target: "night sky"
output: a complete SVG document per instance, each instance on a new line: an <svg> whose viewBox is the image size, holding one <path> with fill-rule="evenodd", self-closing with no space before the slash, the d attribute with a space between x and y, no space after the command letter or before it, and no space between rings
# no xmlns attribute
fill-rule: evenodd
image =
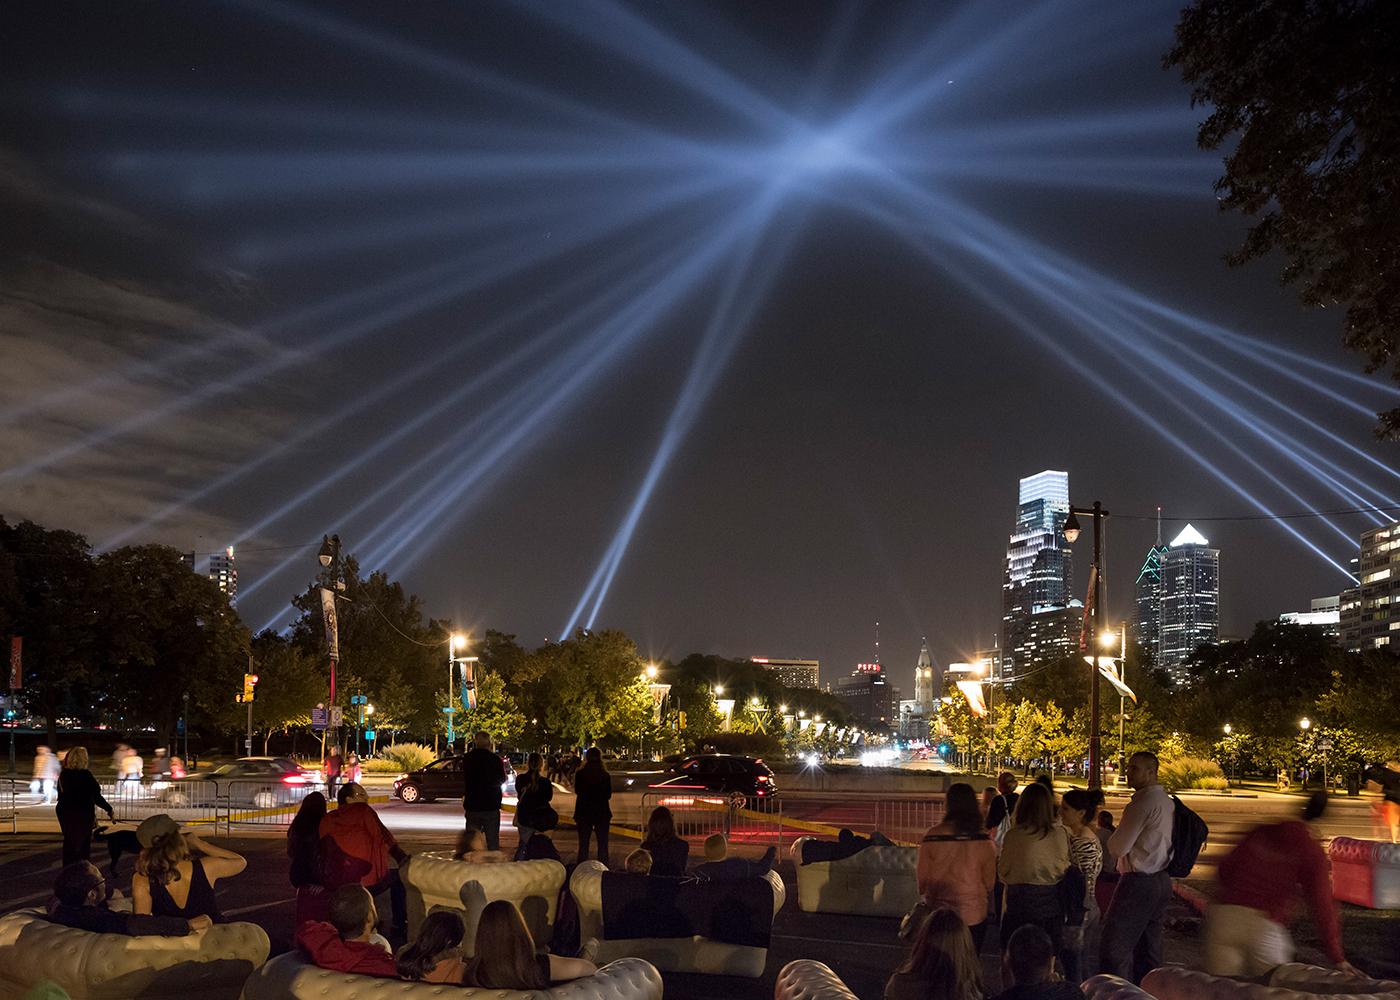
<svg viewBox="0 0 1400 1000"><path fill-rule="evenodd" d="M1262 517L1395 504L1394 446L1372 442L1373 414L1396 396L1340 348L1340 310L1305 314L1277 280L1278 259L1231 271L1221 262L1247 224L1215 207L1221 153L1198 152L1188 88L1161 66L1181 3L648 3L439 0L319 4L249 3L25 4L10 7L0 100L0 457L0 515L83 532L98 549L153 541L205 552L236 546L241 615L254 630L288 623L324 532L464 628L500 628L532 647L577 625L624 629L648 656L818 657L827 682L878 652L908 696L921 637L944 664L990 643L999 626L1002 565L1021 478L1049 468L1069 471L1073 503L1108 507L1107 616L1123 618L1161 506L1168 541L1189 519L1221 552L1223 635L1342 589L1358 533L1390 516ZM1087 587L1091 534L1076 544L1076 591Z"/></svg>

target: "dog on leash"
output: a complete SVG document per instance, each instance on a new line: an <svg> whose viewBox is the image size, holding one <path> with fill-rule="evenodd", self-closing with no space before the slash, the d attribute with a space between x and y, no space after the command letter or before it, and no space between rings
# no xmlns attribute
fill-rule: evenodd
<svg viewBox="0 0 1400 1000"><path fill-rule="evenodd" d="M95 832L96 838L105 840L109 857L109 871L108 876L115 884L118 878L118 866L123 855L128 854L138 855L142 849L136 830L120 830L99 827Z"/></svg>

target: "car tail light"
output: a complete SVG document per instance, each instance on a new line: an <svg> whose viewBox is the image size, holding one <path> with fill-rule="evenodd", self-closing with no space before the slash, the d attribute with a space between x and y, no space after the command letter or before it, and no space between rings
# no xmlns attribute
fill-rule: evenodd
<svg viewBox="0 0 1400 1000"><path fill-rule="evenodd" d="M300 775L287 775L282 778L284 783L291 784L300 784L304 783L304 777Z"/></svg>
<svg viewBox="0 0 1400 1000"><path fill-rule="evenodd" d="M762 783L766 783L770 781L770 778L766 775L759 775L756 777L756 781Z"/></svg>

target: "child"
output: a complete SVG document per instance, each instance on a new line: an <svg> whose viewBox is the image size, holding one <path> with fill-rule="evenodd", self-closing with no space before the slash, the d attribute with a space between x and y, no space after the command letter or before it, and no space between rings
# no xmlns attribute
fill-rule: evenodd
<svg viewBox="0 0 1400 1000"><path fill-rule="evenodd" d="M501 863L507 860L502 852L488 850L485 832L470 825L465 828L458 841L457 847L453 855L454 859L478 864L491 863Z"/></svg>
<svg viewBox="0 0 1400 1000"><path fill-rule="evenodd" d="M646 875L650 874L652 867L652 856L648 850L638 848L628 855L625 861L625 869L628 873Z"/></svg>
<svg viewBox="0 0 1400 1000"><path fill-rule="evenodd" d="M401 951L396 961L399 977L405 980L461 985L466 968L461 958L461 946L465 933L465 924L456 912L449 910L436 910L428 915L421 926L418 938Z"/></svg>

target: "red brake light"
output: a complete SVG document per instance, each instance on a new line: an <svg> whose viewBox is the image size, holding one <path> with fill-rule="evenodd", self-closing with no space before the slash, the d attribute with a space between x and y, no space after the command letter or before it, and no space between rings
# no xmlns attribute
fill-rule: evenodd
<svg viewBox="0 0 1400 1000"><path fill-rule="evenodd" d="M299 784L304 782L304 778L299 775L287 775L283 777L284 783L291 784Z"/></svg>
<svg viewBox="0 0 1400 1000"><path fill-rule="evenodd" d="M756 781L761 782L767 782L771 779L766 775L759 775L756 777Z"/></svg>

